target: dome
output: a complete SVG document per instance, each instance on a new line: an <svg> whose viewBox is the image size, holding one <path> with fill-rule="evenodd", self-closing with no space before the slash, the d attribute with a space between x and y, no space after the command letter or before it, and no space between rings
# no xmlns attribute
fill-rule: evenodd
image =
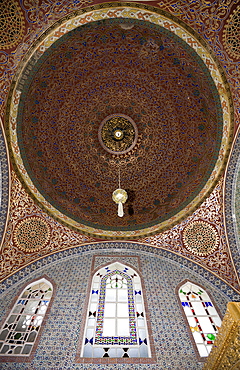
<svg viewBox="0 0 240 370"><path fill-rule="evenodd" d="M229 117L224 120L223 109L225 95L220 96L215 74L220 75L218 68L212 59L214 74L199 51L199 45L194 49L191 44L168 28L150 21L135 19L131 17L108 18L90 21L67 32L43 48L37 45L34 53L20 73L18 91L20 90L15 131L22 164L16 163L26 186L41 205L61 221L82 232L102 237L129 238L150 234L170 227L190 214L205 198L216 184L222 171L227 153L226 141L230 131ZM121 177L121 187L127 191L128 199L124 206L124 217L119 218L111 195L118 187L118 175L120 171Z"/></svg>

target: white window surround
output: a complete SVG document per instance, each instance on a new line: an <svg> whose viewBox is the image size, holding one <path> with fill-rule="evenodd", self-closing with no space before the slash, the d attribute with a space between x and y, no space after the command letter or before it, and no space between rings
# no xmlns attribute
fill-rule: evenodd
<svg viewBox="0 0 240 370"><path fill-rule="evenodd" d="M119 262L114 262L98 270L93 276L92 281L87 314L82 347L81 353L81 357L90 358L103 358L107 357L118 358L142 358L151 357L143 295L142 287L140 277L135 270Z"/></svg>

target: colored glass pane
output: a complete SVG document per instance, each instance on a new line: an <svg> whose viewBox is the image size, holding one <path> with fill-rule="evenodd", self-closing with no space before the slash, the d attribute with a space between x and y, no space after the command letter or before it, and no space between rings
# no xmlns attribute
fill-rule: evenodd
<svg viewBox="0 0 240 370"><path fill-rule="evenodd" d="M213 305L209 296L206 292L196 285L190 282L186 282L179 290L179 295L184 313L185 313L191 331L197 348L199 353L200 357L207 357L211 350L212 346L217 334L218 330L221 325L221 320L216 310Z"/></svg>

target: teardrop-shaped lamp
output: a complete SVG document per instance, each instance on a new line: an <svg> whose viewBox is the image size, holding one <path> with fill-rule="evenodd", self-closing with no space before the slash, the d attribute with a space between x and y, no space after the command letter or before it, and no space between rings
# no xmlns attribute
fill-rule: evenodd
<svg viewBox="0 0 240 370"><path fill-rule="evenodd" d="M115 203L118 204L118 215L119 217L123 217L124 214L123 209L123 205L126 201L128 197L127 192L123 189L119 188L115 190L112 195L112 198Z"/></svg>

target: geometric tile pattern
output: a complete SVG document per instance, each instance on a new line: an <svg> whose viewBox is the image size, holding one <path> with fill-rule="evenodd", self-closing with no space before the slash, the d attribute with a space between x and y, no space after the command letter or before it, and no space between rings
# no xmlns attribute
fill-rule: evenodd
<svg viewBox="0 0 240 370"><path fill-rule="evenodd" d="M137 252L143 252L144 255L152 255L157 257L155 258L164 258L166 265L169 262L174 262L177 266L186 268L207 281L211 282L216 289L220 289L231 301L238 301L239 297L239 294L223 281L209 271L195 263L181 256L166 250L160 249L139 243L129 242L111 242L103 242L88 244L62 251L56 253L41 259L30 264L13 275L8 277L0 283L0 294L17 282L21 281L31 274L36 271L42 271L43 267L58 261L70 258L73 256L80 256L92 251L100 251L104 259L104 254L110 255L114 255L113 259L115 262L117 256L124 256L123 260L126 261L126 255L131 252L130 257ZM121 252L118 250L121 245ZM95 253L99 257L99 253Z"/></svg>
<svg viewBox="0 0 240 370"><path fill-rule="evenodd" d="M226 177L225 190L224 194L225 216L225 222L227 234L228 242L231 247L231 251L232 257L236 267L237 273L240 277L240 244L239 240L240 234L240 183L239 175L240 171L240 133L238 133L234 145L231 157L228 165Z"/></svg>
<svg viewBox="0 0 240 370"><path fill-rule="evenodd" d="M100 255L102 256L95 256L94 259L94 264L93 269L95 270L96 268L106 264L114 262L114 256L112 257L108 255L109 256ZM122 256L121 259L122 262L129 264L139 270L139 262L137 257L133 256L125 256L127 257ZM121 242L119 245L119 246L121 250Z"/></svg>
<svg viewBox="0 0 240 370"><path fill-rule="evenodd" d="M224 284L213 275L213 279L199 275L197 270L175 260L167 259L167 255L160 255L156 253L146 253L146 249L134 251L134 243L123 243L124 253L120 252L116 253L117 243L106 243L102 243L89 245L84 248L76 248L75 253L67 255L59 251L59 259L52 258L51 262L38 265L34 262L35 268L27 267L28 271L23 271L22 276L16 273L17 280L12 276L6 283L6 291L0 295L1 302L0 309L0 314L3 318L19 289L27 282L45 275L56 283L56 294L46 324L44 328L34 357L31 364L14 363L14 369L21 370L28 370L29 366L35 370L51 370L55 369L86 370L94 369L119 370L157 370L161 369L172 370L179 369L179 358L181 358L181 365L182 369L200 370L202 365L195 356L194 349L184 322L175 291L177 285L186 279L210 291L218 308L223 316L228 300L240 297L230 287L224 289ZM121 254L140 257L141 269L141 275L144 283L152 330L153 344L155 348L157 360L156 364L114 364L95 365L91 363L76 363L75 359L80 328L84 325L83 318L85 310L84 306L87 294L87 287L90 277L92 258L95 253L99 256L113 254L121 263ZM1 369L8 370L13 369L13 364L1 363Z"/></svg>

